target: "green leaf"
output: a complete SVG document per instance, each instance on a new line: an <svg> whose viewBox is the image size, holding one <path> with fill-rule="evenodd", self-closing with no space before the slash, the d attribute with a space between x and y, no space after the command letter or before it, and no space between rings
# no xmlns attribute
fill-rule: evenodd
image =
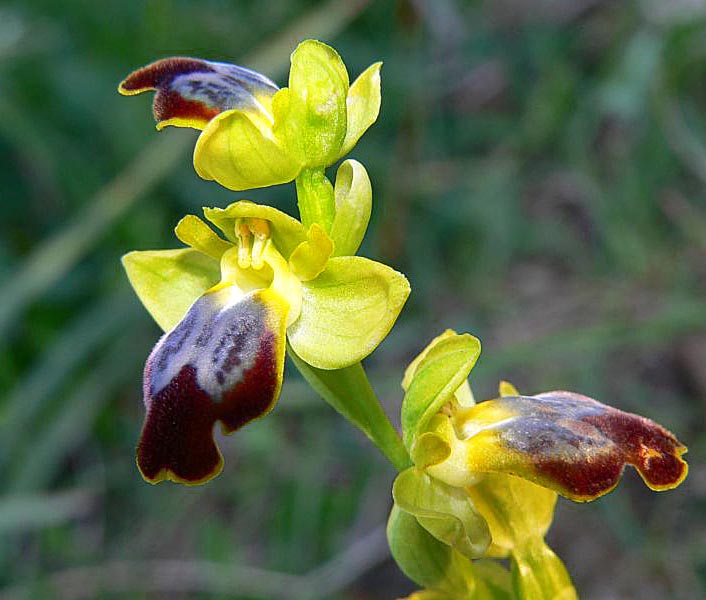
<svg viewBox="0 0 706 600"><path fill-rule="evenodd" d="M384 265L362 257L336 257L329 260L327 267L316 279L302 283L302 305L300 317L288 330L289 341L297 354L309 364L322 369L338 369L360 361L371 353L389 332L398 316L410 292L409 283L403 275Z"/></svg>
<svg viewBox="0 0 706 600"><path fill-rule="evenodd" d="M383 63L379 62L368 67L353 83L348 93L347 102L347 131L339 157L345 156L350 151L365 132L378 118L381 102L381 88L380 71Z"/></svg>
<svg viewBox="0 0 706 600"><path fill-rule="evenodd" d="M335 256L355 255L365 235L371 215L372 205L372 190L370 180L364 166L356 160L346 160L340 166L337 172L334 191L335 195L335 215L331 231L331 236L335 244Z"/></svg>
<svg viewBox="0 0 706 600"><path fill-rule="evenodd" d="M212 180L229 189L239 191L270 186L291 181L296 177L302 166L272 135L269 122L237 110L231 110L220 114L210 121L198 138L194 152L194 166L198 175L206 180Z"/></svg>
<svg viewBox="0 0 706 600"><path fill-rule="evenodd" d="M288 93L282 93L283 100L276 99L275 120L275 135L286 142L287 149L305 166L314 167L327 166L337 160L346 134L347 124L346 104L349 82L345 65L335 50L323 43L315 40L308 40L301 43L292 54Z"/></svg>
<svg viewBox="0 0 706 600"><path fill-rule="evenodd" d="M481 351L480 340L469 334L450 334L446 333L438 338L438 342L426 350L424 355L415 366L402 405L402 417L403 439L406 446L410 448L414 438L424 427L428 421L454 394L467 378Z"/></svg>
<svg viewBox="0 0 706 600"><path fill-rule="evenodd" d="M415 516L421 526L439 540L451 546L466 557L471 559L483 556L491 541L489 528L485 520L475 508L471 500L462 488L453 487L431 477L420 469L413 467L399 474L393 485L393 497L397 505L403 510Z"/></svg>
<svg viewBox="0 0 706 600"><path fill-rule="evenodd" d="M392 508L387 527L387 536L392 556L400 568L412 581L423 587L447 593L453 598L470 598L475 586L472 578L473 567L470 561L447 545L439 541L418 523L416 518L396 505Z"/></svg>
<svg viewBox="0 0 706 600"><path fill-rule="evenodd" d="M195 300L220 280L220 269L217 261L191 248L186 249L151 251L134 251L123 256L122 262L132 286L142 303L161 328L165 331L169 331L181 320Z"/></svg>
<svg viewBox="0 0 706 600"><path fill-rule="evenodd" d="M540 536L527 541L522 547L516 549L512 554L512 573L513 585L518 598L545 598L555 600L577 600L578 596L570 577L563 563L559 558L547 545Z"/></svg>

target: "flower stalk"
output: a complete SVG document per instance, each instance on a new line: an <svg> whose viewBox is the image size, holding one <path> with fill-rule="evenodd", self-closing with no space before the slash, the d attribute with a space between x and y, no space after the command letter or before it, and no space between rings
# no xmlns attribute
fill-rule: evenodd
<svg viewBox="0 0 706 600"><path fill-rule="evenodd" d="M340 414L364 433L393 465L400 472L411 466L411 461L399 435L384 410L368 379L362 363L358 363L342 369L332 371L314 368L300 358L290 349L289 356L304 378L319 395Z"/></svg>
<svg viewBox="0 0 706 600"><path fill-rule="evenodd" d="M327 233L331 232L336 210L333 186L326 176L323 168L304 168L295 179L298 207L301 221L306 228L316 223L322 227Z"/></svg>

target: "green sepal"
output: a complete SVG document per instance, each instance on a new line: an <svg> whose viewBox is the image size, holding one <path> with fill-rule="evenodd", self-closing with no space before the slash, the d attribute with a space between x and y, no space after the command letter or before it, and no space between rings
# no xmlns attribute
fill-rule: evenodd
<svg viewBox="0 0 706 600"><path fill-rule="evenodd" d="M185 244L219 261L224 253L230 249L233 245L221 238L205 223L198 217L194 215L187 215L180 220L174 230L176 237Z"/></svg>
<svg viewBox="0 0 706 600"><path fill-rule="evenodd" d="M288 331L290 344L298 355L309 364L320 369L339 369L358 362L370 354L387 335L397 318L410 292L409 284L404 275L383 264L362 257L346 256L330 258L324 271L313 280L302 283L302 304L300 316Z"/></svg>
<svg viewBox="0 0 706 600"><path fill-rule="evenodd" d="M224 209L220 208L204 208L204 216L223 232L227 239L236 242L235 229L235 221L240 218L259 218L269 221L272 239L276 247L284 257L288 258L296 247L307 239L307 230L300 222L281 211L269 206L257 204L247 200L243 200L231 204Z"/></svg>
<svg viewBox="0 0 706 600"><path fill-rule="evenodd" d="M343 157L352 149L363 134L378 118L381 102L381 86L380 71L383 63L379 62L371 65L355 80L348 91L347 104L347 129L344 141L339 156Z"/></svg>
<svg viewBox="0 0 706 600"><path fill-rule="evenodd" d="M485 520L475 508L473 503L463 489L453 487L431 477L421 469L413 467L399 474L395 480L392 491L395 502L401 509L415 516L421 526L440 541L452 547L469 559L478 558L484 555L491 541L489 528Z"/></svg>
<svg viewBox="0 0 706 600"><path fill-rule="evenodd" d="M220 269L218 261L194 249L186 249L151 251L134 251L122 256L122 262L131 285L146 309L164 331L169 331L182 319L194 301L210 288L220 281Z"/></svg>
<svg viewBox="0 0 706 600"><path fill-rule="evenodd" d="M387 536L391 554L402 571L413 581L422 587L445 593L456 599L470 598L475 586L472 578L473 566L469 560L449 546L439 541L420 525L415 517L394 504L387 525Z"/></svg>
<svg viewBox="0 0 706 600"><path fill-rule="evenodd" d="M287 100L275 98L275 135L280 139L284 139L289 153L294 156L305 166L317 167L326 166L336 161L346 135L347 125L347 113L346 104L349 85L348 75L344 63L334 49L317 40L305 40L295 49L291 56L288 93L281 94Z"/></svg>
<svg viewBox="0 0 706 600"><path fill-rule="evenodd" d="M365 235L371 215L372 205L372 189L369 177L363 165L356 160L347 160L342 163L337 171L334 190L335 196L335 214L330 234L335 244L335 256L355 255Z"/></svg>
<svg viewBox="0 0 706 600"><path fill-rule="evenodd" d="M558 600L577 600L578 596L564 564L540 536L526 541L522 546L514 550L512 554L512 579L515 593L518 598L532 598Z"/></svg>
<svg viewBox="0 0 706 600"><path fill-rule="evenodd" d="M193 162L195 170L200 177L208 181L212 180L233 191L242 191L255 188L261 188L288 182L294 179L301 169L301 164L271 134L269 122L237 110L232 110L221 113L211 120L198 138L194 151Z"/></svg>
<svg viewBox="0 0 706 600"><path fill-rule="evenodd" d="M406 378L408 385L402 406L402 419L403 439L406 446L410 448L416 435L421 432L431 417L439 411L454 395L457 389L463 385L480 354L481 349L480 340L469 334L455 334L447 332L436 339L434 344L427 348L422 358L415 364L410 376Z"/></svg>

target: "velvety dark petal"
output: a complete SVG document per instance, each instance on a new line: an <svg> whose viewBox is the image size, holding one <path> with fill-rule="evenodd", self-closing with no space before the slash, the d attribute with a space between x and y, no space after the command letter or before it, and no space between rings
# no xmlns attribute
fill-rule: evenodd
<svg viewBox="0 0 706 600"><path fill-rule="evenodd" d="M154 62L130 74L119 86L119 91L126 96L156 90L153 107L155 118L158 122L158 129L168 125L191 127L202 129L216 114L233 109L269 113L272 99L279 87L260 73L235 65L182 57L171 57Z"/></svg>
<svg viewBox="0 0 706 600"><path fill-rule="evenodd" d="M144 377L144 397L147 413L137 452L138 467L146 480L156 483L165 479L190 484L202 483L216 476L222 468L222 458L213 438L213 425L219 420L225 433L230 433L270 411L279 395L283 373L287 303L271 290L260 290L244 295L231 285L205 294L194 303L181 322L158 342L147 361Z"/></svg>
<svg viewBox="0 0 706 600"><path fill-rule="evenodd" d="M574 500L582 501L591 500L612 490L618 482L627 463L637 469L647 485L654 490L673 489L686 477L688 466L681 457L687 450L673 434L651 420L607 406L587 397L570 392L556 391L529 397L522 396L506 397L481 403L465 412L461 429L468 438L466 442L468 467L472 470L486 472L504 472L520 476L550 488Z"/></svg>

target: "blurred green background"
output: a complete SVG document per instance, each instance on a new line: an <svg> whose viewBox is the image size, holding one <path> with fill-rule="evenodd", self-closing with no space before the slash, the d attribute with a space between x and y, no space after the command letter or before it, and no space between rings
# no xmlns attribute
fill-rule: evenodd
<svg viewBox="0 0 706 600"><path fill-rule="evenodd" d="M406 272L414 291L393 333L367 362L373 383L396 420L399 411L401 370L429 339L448 326L478 334L485 348L471 381L478 398L493 397L500 377L529 393L566 387L656 419L690 446L691 477L672 494L651 494L631 469L616 492L586 507L560 501L550 541L568 565L582 598L706 598L706 221L706 4L696 1L492 0L345 0L179 1L5 0L0 6L0 590L0 598L319 598L388 600L413 590L388 557L384 536L393 471L365 440L309 390L290 365L280 403L272 415L220 443L227 461L222 477L201 488L145 485L134 465L134 447L142 423L141 368L159 332L130 290L118 260L127 250L175 247L172 228L182 215L242 198L196 177L189 157L197 133L178 129L155 133L148 96L128 100L117 95L117 82L131 70L162 56L189 55L250 65L285 83L289 53L301 38L319 37L339 49L353 77L375 60L384 60L382 116L351 154L367 166L375 188L373 222L362 252ZM293 184L245 195L296 214Z"/></svg>

